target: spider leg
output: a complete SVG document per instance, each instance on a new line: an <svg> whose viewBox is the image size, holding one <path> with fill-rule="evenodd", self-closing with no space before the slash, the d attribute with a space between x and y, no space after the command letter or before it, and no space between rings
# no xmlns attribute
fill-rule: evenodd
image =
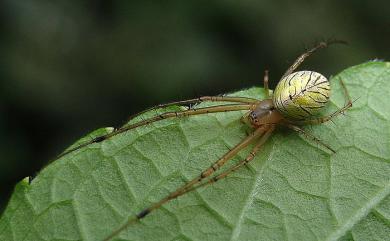
<svg viewBox="0 0 390 241"><path fill-rule="evenodd" d="M205 170L197 177L188 182L184 185L180 187L175 191L170 193L169 195L157 202L151 205L147 208L138 213L135 217L130 218L127 222L114 231L107 237L103 240L105 241L109 240L124 230L130 225L134 223L143 218L169 201L178 197L182 195L188 191L193 186L197 184L202 182L203 180L211 175L221 167L229 160L233 157L239 152L252 143L266 131L270 128L264 126L257 129L249 136L239 143L215 162L215 163Z"/></svg>
<svg viewBox="0 0 390 241"><path fill-rule="evenodd" d="M59 158L72 152L94 143L98 143L117 135L133 129L153 123L159 121L171 118L176 118L196 115L212 113L225 112L245 110L249 110L253 108L253 104L230 104L228 105L220 105L195 109L191 109L180 111L170 112L166 112L144 120L139 121L139 122L127 125L105 135L99 136L66 151L59 155L57 158Z"/></svg>
<svg viewBox="0 0 390 241"><path fill-rule="evenodd" d="M267 70L265 70L263 81L264 85L265 97L266 99L270 98L269 87L269 71Z"/></svg>
<svg viewBox="0 0 390 241"><path fill-rule="evenodd" d="M347 100L347 104L351 104L352 106L352 101L347 88L346 87L345 83L344 82L340 76L339 81L340 79L340 83L343 89L344 93L345 96Z"/></svg>
<svg viewBox="0 0 390 241"><path fill-rule="evenodd" d="M328 121L332 121L333 118L340 114L344 114L344 112L348 109L352 107L353 103L353 102L345 85L341 78L340 77L340 82L343 89L344 90L344 94L347 100L347 104L346 104L341 108L331 114L327 116L317 118L313 119L298 121L288 121L291 123L300 124L298 125L305 124L320 124Z"/></svg>
<svg viewBox="0 0 390 241"><path fill-rule="evenodd" d="M295 131L304 135L305 137L314 141L318 144L321 145L329 150L334 153L337 152L328 145L313 135L309 132L306 131L298 126L291 124L285 124L285 126Z"/></svg>
<svg viewBox="0 0 390 241"><path fill-rule="evenodd" d="M281 78L282 79L288 75L292 73L303 63L305 59L318 50L324 48L328 47L329 45L337 43L346 44L346 42L345 41L337 40L329 40L325 41L322 41L320 42L316 45L299 56L294 62L287 70Z"/></svg>
<svg viewBox="0 0 390 241"><path fill-rule="evenodd" d="M330 121L335 117L342 113L353 106L351 101L350 103L348 103L341 108L327 116L320 117L312 119L307 120L303 120L289 121L286 123L302 125L309 124L320 124L325 122Z"/></svg>
<svg viewBox="0 0 390 241"><path fill-rule="evenodd" d="M247 157L239 162L235 165L223 172L217 175L198 185L197 185L185 190L186 191L180 195L182 195L185 193L189 192L201 187L212 184L226 177L243 166L246 165L253 160L257 153L261 148L262 146L267 140L275 129L275 126L272 125L264 134L258 141L252 150Z"/></svg>
<svg viewBox="0 0 390 241"><path fill-rule="evenodd" d="M153 110L164 108L176 105L182 105L199 104L199 103L207 101L212 102L229 102L247 104L251 104L259 101L259 100L252 98L242 97L220 96L203 96L201 97L192 99L177 101L157 105L140 112L129 117L128 120L129 121L140 115Z"/></svg>

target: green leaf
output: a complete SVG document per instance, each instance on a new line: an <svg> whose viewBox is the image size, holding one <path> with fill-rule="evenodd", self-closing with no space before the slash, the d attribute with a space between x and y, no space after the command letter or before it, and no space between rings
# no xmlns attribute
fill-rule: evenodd
<svg viewBox="0 0 390 241"><path fill-rule="evenodd" d="M347 69L333 78L332 83L333 92L328 113L344 105L345 99L338 79L342 78L355 102L353 107L343 116L336 117L332 122L305 128L337 150L335 155L296 133L281 128L277 131L250 165L239 170L224 180L173 200L117 236L114 240L290 240L302 241L307 240L390 240L390 63L380 62L370 62ZM166 195L199 173L245 137L248 129L239 119L243 112L230 112L166 120L127 132L100 143L87 146L50 163L30 184L25 179L17 185L10 201L0 220L0 240L58 240L101 240L126 221L130 217ZM234 93L234 95L263 98L263 90L258 87ZM227 164L228 166L245 157L249 150L245 150ZM108 128L98 130L83 140L112 131ZM145 118L155 113L148 113L140 118Z"/></svg>

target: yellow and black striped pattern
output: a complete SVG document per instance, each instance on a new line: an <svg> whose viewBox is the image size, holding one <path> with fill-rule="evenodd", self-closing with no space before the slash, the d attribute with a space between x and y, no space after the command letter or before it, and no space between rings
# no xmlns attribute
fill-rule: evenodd
<svg viewBox="0 0 390 241"><path fill-rule="evenodd" d="M330 84L326 77L325 77L319 73L311 71L297 71L283 78L278 84L274 92L273 99L274 104L277 110L281 112L286 118L299 119L305 119L316 114L321 108L325 106L329 99L330 93Z"/></svg>

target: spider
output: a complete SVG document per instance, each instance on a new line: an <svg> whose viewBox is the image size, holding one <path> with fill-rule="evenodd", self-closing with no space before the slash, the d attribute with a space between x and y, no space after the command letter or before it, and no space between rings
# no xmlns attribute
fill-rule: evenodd
<svg viewBox="0 0 390 241"><path fill-rule="evenodd" d="M245 138L197 176L162 199L139 212L136 216L130 218L103 240L110 240L132 224L142 219L171 200L183 195L200 187L212 184L226 177L233 172L252 161L263 145L278 126L283 126L296 131L332 152L335 152L331 147L299 126L307 124L319 124L329 121L353 106L347 90L342 80L340 82L348 103L341 108L327 116L319 117L315 115L327 104L330 94L330 84L326 77L319 73L312 71L295 71L305 59L318 50L327 47L331 44L345 42L336 40L328 40L319 43L299 56L283 75L271 96L268 86L268 70L264 75L264 82L265 100L260 100L244 97L218 96L206 96L194 99L173 102L152 107L132 117L133 118L149 111L176 105L186 105L197 104L201 102L225 102L229 104L187 109L180 111L162 113L150 118L131 124L126 125L112 132L81 144L62 153L60 157L94 143L99 143L121 133L155 122L171 118L178 118L211 113L237 111L246 111L241 120L252 128L252 132ZM248 156L223 172L215 174L222 166L242 150L252 144L255 144Z"/></svg>

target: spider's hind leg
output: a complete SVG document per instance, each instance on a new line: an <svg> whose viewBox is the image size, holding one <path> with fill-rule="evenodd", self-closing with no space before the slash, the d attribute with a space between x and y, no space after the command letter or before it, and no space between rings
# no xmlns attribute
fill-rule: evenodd
<svg viewBox="0 0 390 241"><path fill-rule="evenodd" d="M345 41L337 40L328 40L326 41L322 41L310 49L309 49L298 57L294 62L287 70L281 78L282 79L288 75L294 72L304 61L304 60L318 50L324 48L328 47L329 45L338 43L341 44L346 44L346 42Z"/></svg>
<svg viewBox="0 0 390 241"><path fill-rule="evenodd" d="M339 78L340 82L340 83L343 89L345 97L347 101L347 106L349 103L352 107L352 103L353 103L350 96L348 89L347 89L345 84L341 77Z"/></svg>
<svg viewBox="0 0 390 241"><path fill-rule="evenodd" d="M313 135L309 132L306 131L298 126L291 124L285 124L285 126L305 136L305 137L314 141L318 144L324 147L334 153L336 152L335 150L330 147L330 146L319 139Z"/></svg>
<svg viewBox="0 0 390 241"><path fill-rule="evenodd" d="M312 119L307 120L289 121L287 123L300 125L313 124L321 124L331 120L335 117L341 114L342 114L348 109L352 107L352 102L351 102L349 103L348 103L341 108L334 112L329 115Z"/></svg>
<svg viewBox="0 0 390 241"><path fill-rule="evenodd" d="M341 114L345 114L343 113L348 109L352 107L353 103L353 102L345 85L345 84L341 78L340 79L340 83L343 89L345 98L346 98L347 102L343 107L337 110L329 115L312 119L299 121L291 121L288 123L293 124L300 124L298 125L305 124L320 124L328 121L332 121L333 118Z"/></svg>

